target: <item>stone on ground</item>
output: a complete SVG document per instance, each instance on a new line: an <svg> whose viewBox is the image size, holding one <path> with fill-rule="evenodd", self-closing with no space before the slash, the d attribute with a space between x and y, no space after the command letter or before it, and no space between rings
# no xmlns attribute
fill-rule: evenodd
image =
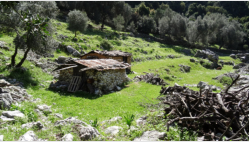
<svg viewBox="0 0 249 142"><path fill-rule="evenodd" d="M39 130L45 127L44 126L40 121L36 122L33 122L24 124L20 127L24 128L28 128L26 129L31 128L38 128Z"/></svg>
<svg viewBox="0 0 249 142"><path fill-rule="evenodd" d="M138 138L136 138L132 141L156 141L164 139L166 137L166 133L164 132L160 132L153 130L155 131L148 131L144 132L142 136Z"/></svg>
<svg viewBox="0 0 249 142"><path fill-rule="evenodd" d="M89 126L86 127L82 125L76 125L75 128L78 133L79 136L81 140L85 141L86 140L90 140L96 137L99 137L100 135L100 134L96 128Z"/></svg>
<svg viewBox="0 0 249 142"><path fill-rule="evenodd" d="M20 137L18 141L37 141L38 139L34 132L33 131L29 131L27 132L23 135Z"/></svg>
<svg viewBox="0 0 249 142"><path fill-rule="evenodd" d="M136 122L138 126L143 125L145 125L147 121L146 122L147 117L145 116L144 116L140 117L140 118L136 120Z"/></svg>
<svg viewBox="0 0 249 142"><path fill-rule="evenodd" d="M38 105L37 107L40 111L44 112L48 112L52 113L51 108L51 106L43 105Z"/></svg>
<svg viewBox="0 0 249 142"><path fill-rule="evenodd" d="M3 141L3 137L5 136L1 135L0 136L0 141Z"/></svg>
<svg viewBox="0 0 249 142"><path fill-rule="evenodd" d="M11 118L17 117L24 118L25 116L23 113L18 110L14 110L16 111L4 111L3 110L2 115L6 117Z"/></svg>
<svg viewBox="0 0 249 142"><path fill-rule="evenodd" d="M54 123L55 126L60 126L61 125L62 126L73 123L74 124L81 124L85 126L90 126L88 124L80 120L73 117L69 117L69 118L63 120L59 120Z"/></svg>
<svg viewBox="0 0 249 142"><path fill-rule="evenodd" d="M61 140L62 141L73 141L73 135L69 133L69 134L64 135Z"/></svg>
<svg viewBox="0 0 249 142"><path fill-rule="evenodd" d="M205 82L201 81L197 84L197 88L199 88L204 89L208 84Z"/></svg>
<svg viewBox="0 0 249 142"><path fill-rule="evenodd" d="M119 131L121 128L122 130L122 127L116 126L110 126L112 127L108 127L105 131L106 134L116 135Z"/></svg>

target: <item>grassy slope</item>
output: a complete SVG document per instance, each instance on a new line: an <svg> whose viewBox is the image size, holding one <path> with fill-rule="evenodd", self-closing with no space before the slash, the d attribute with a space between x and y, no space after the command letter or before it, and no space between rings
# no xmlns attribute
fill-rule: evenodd
<svg viewBox="0 0 249 142"><path fill-rule="evenodd" d="M78 116L79 119L88 122L97 118L101 121L117 116L123 116L127 113L131 113L136 114L136 118L146 113L146 108L144 108L139 104L148 103L157 103L156 97L159 95L160 87L148 84L142 82L138 83L132 82L127 85L127 87L118 92L116 92L104 95L102 97L96 98L88 94L84 94L81 92L71 93L56 91L52 91L45 89L49 86L49 82L53 80L53 77L45 73L44 74L40 68L30 66L33 64L25 60L24 67L28 68L28 71L24 73L9 71L3 66L0 67L0 73L20 80L25 83L25 87L29 94L33 95L34 98L41 98L42 100L41 104L45 103L52 106L52 109L56 112L63 114L64 119L71 116ZM211 70L203 68L200 64L191 63L189 59L194 57L186 56L180 52L184 47L164 45L157 42L149 42L139 38L130 37L118 40L114 39L109 41L114 45L115 50L121 50L133 53L133 57L151 57L156 55L160 55L162 56L171 54L176 55L180 55L183 57L175 59L165 59L148 61L136 63L132 63L132 70L139 74L143 74L143 72L153 72L158 73L171 85L177 83L181 85L188 84L196 84L200 81L204 81L217 86L222 87L222 84L219 83L211 79L211 78L232 70L232 66L226 66L221 70ZM82 38L87 40L86 45L83 41L79 43L87 53L89 50L95 50L100 43L105 37L113 32L108 26L104 32L96 30L92 31L88 31L83 34L78 35L78 39ZM55 21L53 22L62 24L60 25L56 24L58 34L68 35L71 38L75 35L66 29L66 23ZM190 73L181 73L178 64L190 65L191 69ZM1 133L11 136L6 140L14 140L24 133L19 133L13 139L14 131L11 133L0 130ZM13 38L6 35L0 38L0 41L4 41L8 43L12 43ZM0 50L5 54L1 58L5 56L10 57L13 53L14 49L12 45L11 51ZM78 48L75 42L68 40L63 42L66 45L71 45L76 48ZM70 56L63 52L59 53L54 52L55 57L53 59L57 58L59 56ZM221 60L231 60L237 63L240 61L232 59L228 56L223 56ZM46 131L44 134L38 133L39 136L53 140L52 136L47 136ZM164 68L170 69L170 73L165 72ZM144 54L140 52L144 50L150 54ZM43 88L39 84L43 83L47 87ZM17 62L22 56L19 52ZM137 74L132 74L128 76L132 78ZM176 76L176 79L172 78L172 75ZM128 139L120 139L124 141ZM154 71L149 71L150 68ZM173 65L176 67L169 67ZM4 62L0 64L6 64ZM57 130L53 130L55 133Z"/></svg>

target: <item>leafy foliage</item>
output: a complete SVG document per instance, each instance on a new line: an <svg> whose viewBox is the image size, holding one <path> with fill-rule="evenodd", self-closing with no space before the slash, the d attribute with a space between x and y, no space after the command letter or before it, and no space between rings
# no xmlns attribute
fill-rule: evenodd
<svg viewBox="0 0 249 142"><path fill-rule="evenodd" d="M138 21L138 26L137 30L140 32L148 34L151 33L156 32L156 24L153 18L145 16L144 15L141 19L141 20Z"/></svg>
<svg viewBox="0 0 249 142"><path fill-rule="evenodd" d="M123 16L119 15L113 19L114 25L115 25L115 29L119 31L123 31L122 30L124 26L125 21Z"/></svg>
<svg viewBox="0 0 249 142"><path fill-rule="evenodd" d="M134 121L135 115L131 114L132 115L126 114L128 115L124 116L124 119L130 130L130 127L133 121Z"/></svg>
<svg viewBox="0 0 249 142"><path fill-rule="evenodd" d="M68 20L67 18L68 25L68 29L74 32L75 32L75 36L76 38L76 33L77 31L84 32L86 30L87 26L88 17L87 17L86 13L84 13L78 10L72 10L74 11L70 11L68 14Z"/></svg>
<svg viewBox="0 0 249 142"><path fill-rule="evenodd" d="M107 40L102 40L104 41L101 41L100 45L104 50L108 50L109 51L113 49L113 47L111 43Z"/></svg>

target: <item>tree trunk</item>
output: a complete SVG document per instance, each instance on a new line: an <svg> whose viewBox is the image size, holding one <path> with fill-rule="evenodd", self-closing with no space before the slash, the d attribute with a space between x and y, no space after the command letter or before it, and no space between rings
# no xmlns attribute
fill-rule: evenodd
<svg viewBox="0 0 249 142"><path fill-rule="evenodd" d="M13 55L11 57L11 67L14 67L15 65L15 58L17 54L18 50L18 48L19 47L15 46L15 50Z"/></svg>
<svg viewBox="0 0 249 142"><path fill-rule="evenodd" d="M101 31L103 31L105 18L102 19Z"/></svg>
<svg viewBox="0 0 249 142"><path fill-rule="evenodd" d="M75 37L77 37L76 32L75 30Z"/></svg>
<svg viewBox="0 0 249 142"><path fill-rule="evenodd" d="M28 52L29 52L31 48L28 48L25 52L23 57L19 63L15 66L16 68L21 67L25 60L26 60Z"/></svg>

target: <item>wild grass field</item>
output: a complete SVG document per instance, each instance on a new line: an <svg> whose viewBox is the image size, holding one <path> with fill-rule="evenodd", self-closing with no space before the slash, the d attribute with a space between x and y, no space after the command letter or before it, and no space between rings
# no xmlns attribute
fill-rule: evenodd
<svg viewBox="0 0 249 142"><path fill-rule="evenodd" d="M157 97L160 95L160 86L153 85L143 82L136 82L132 81L125 85L121 91L115 92L98 97L82 92L70 93L63 91L56 91L48 89L50 82L53 81L53 76L43 72L42 70L26 60L23 65L28 70L25 72L20 72L16 70L6 68L5 64L10 62L10 60L5 61L4 57L11 57L14 51L13 37L6 35L2 35L0 40L10 44L10 51L0 50L5 55L1 55L2 62L0 62L0 74L13 78L23 82L27 92L35 98L41 98L42 101L37 104L46 104L52 106L53 112L63 114L63 118L67 118L72 116L88 123L96 119L100 122L111 118L117 116L123 117L127 114L134 114L136 119L143 115L148 114L148 109L145 104L154 104L158 103ZM145 74L143 72L152 72L160 75L165 81L171 85L178 83L179 85L190 84L198 84L199 81L203 81L221 88L224 88L223 84L211 79L224 73L233 71L232 66L225 65L221 70L216 70L206 69L198 63L194 63L190 62L190 58L199 59L192 56L186 56L182 51L186 48L179 46L166 45L153 41L149 41L139 38L128 36L119 36L108 40L114 46L114 50L120 50L132 53L134 58L141 57L153 57L157 55L163 56L172 55L181 56L180 58L170 59L168 58L159 60L155 59L148 61L136 62L132 62L132 71L136 72L136 74L129 74L128 77L133 78L137 75ZM71 46L79 50L79 45L82 47L83 51L88 52L92 50L100 49L100 42L105 39L106 35L110 35L115 32L111 28L106 26L105 31L100 31L95 29L86 31L85 33L79 33L77 37L80 42L74 42L71 40L75 34L67 29L67 23L56 21L52 21L56 27L57 36L61 34L66 35L70 38L63 41L58 39L62 44ZM12 130L12 128L20 126L22 123L16 123L7 131L0 129L0 133L5 135L6 139L10 141L17 140L19 136L25 133L24 130ZM140 130L136 134L125 137L122 137L122 133L116 140L131 140L149 128L164 131L162 126L157 125L155 129L154 126L149 126ZM42 132L38 132L39 137L49 140L55 140L53 136L49 134L50 132L57 133L62 131L58 128L53 128ZM190 73L182 73L179 68L179 64L187 65L191 67ZM57 52L55 50L53 60L61 56L71 56L63 51ZM233 61L237 64L241 61L235 60L228 56L219 56L224 61ZM49 121L55 122L57 119L49 115ZM23 56L19 51L17 61ZM65 133L72 131L68 128L64 128ZM101 134L105 135L100 128L98 128ZM120 125L125 126L124 122L115 125ZM29 108L34 108L36 105L30 105ZM189 87L192 89L197 90L197 87ZM125 32L118 32L124 34L130 34ZM144 50L149 53L144 54ZM169 68L169 72L164 70ZM42 83L46 87L41 87ZM196 50L192 50L191 52L196 52ZM134 121L132 125L136 125ZM56 35L53 36L57 39ZM93 25L97 27L99 25Z"/></svg>

